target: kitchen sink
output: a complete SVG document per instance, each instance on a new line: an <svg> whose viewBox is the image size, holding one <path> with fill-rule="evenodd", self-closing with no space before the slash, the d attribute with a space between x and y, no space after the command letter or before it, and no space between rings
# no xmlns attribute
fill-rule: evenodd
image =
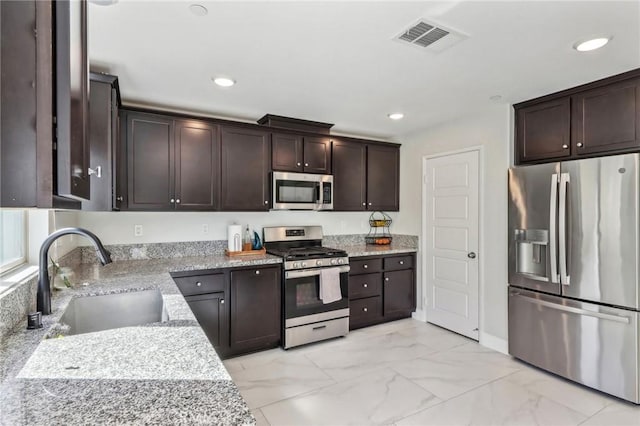
<svg viewBox="0 0 640 426"><path fill-rule="evenodd" d="M152 289L132 292L93 296L80 297L72 299L60 320L65 325L70 326L67 334L72 335L106 330L123 327L141 325L158 322L163 322L169 320L161 293L158 289Z"/></svg>

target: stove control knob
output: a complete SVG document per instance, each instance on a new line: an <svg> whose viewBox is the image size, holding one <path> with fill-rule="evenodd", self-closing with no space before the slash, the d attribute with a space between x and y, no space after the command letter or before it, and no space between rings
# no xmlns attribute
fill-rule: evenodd
<svg viewBox="0 0 640 426"><path fill-rule="evenodd" d="M331 259L330 263L331 265L335 265L339 262L335 259Z"/></svg>
<svg viewBox="0 0 640 426"><path fill-rule="evenodd" d="M344 262L344 260L342 259L338 259L338 264L343 264Z"/></svg>
<svg viewBox="0 0 640 426"><path fill-rule="evenodd" d="M320 260L319 259L316 263L317 266L322 266L323 264L324 263Z"/></svg>
<svg viewBox="0 0 640 426"><path fill-rule="evenodd" d="M300 267L300 264L298 262L294 262L292 266L294 267L292 268L296 268Z"/></svg>
<svg viewBox="0 0 640 426"><path fill-rule="evenodd" d="M299 265L304 268L305 267L307 266L307 263L305 262L303 262Z"/></svg>

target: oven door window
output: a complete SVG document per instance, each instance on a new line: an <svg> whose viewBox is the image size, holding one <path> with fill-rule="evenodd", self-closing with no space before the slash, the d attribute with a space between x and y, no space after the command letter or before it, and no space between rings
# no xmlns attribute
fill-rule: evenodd
<svg viewBox="0 0 640 426"><path fill-rule="evenodd" d="M316 182L281 180L276 180L276 202L281 203L302 204L317 203L319 196L319 183Z"/></svg>
<svg viewBox="0 0 640 426"><path fill-rule="evenodd" d="M331 311L348 307L348 300L347 296L348 286L348 274L344 273L340 275L340 285L343 298L341 300L325 305L319 297L319 275L299 278L289 278L285 280L285 318L291 318Z"/></svg>

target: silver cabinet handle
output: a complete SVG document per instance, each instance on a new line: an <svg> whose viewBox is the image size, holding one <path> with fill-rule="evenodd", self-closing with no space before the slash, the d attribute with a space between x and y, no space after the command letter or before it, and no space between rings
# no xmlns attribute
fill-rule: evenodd
<svg viewBox="0 0 640 426"><path fill-rule="evenodd" d="M202 283L200 282L196 282L196 286L199 287L203 286L202 285Z"/></svg>
<svg viewBox="0 0 640 426"><path fill-rule="evenodd" d="M583 145L583 143L579 142L575 145L577 145L577 147L582 147Z"/></svg>
<svg viewBox="0 0 640 426"><path fill-rule="evenodd" d="M256 275L260 275L260 270L256 270L255 273Z"/></svg>
<svg viewBox="0 0 640 426"><path fill-rule="evenodd" d="M511 295L521 297L523 300L533 304L539 305L561 311L583 315L627 324L631 323L629 317L610 314L602 313L574 307L563 305L534 298L516 292L512 292Z"/></svg>
<svg viewBox="0 0 640 426"><path fill-rule="evenodd" d="M101 178L102 176L102 168L101 166L97 166L95 169L89 168L88 169L88 174L89 176L94 175L98 178Z"/></svg>
<svg viewBox="0 0 640 426"><path fill-rule="evenodd" d="M368 286L367 282L366 284L365 282L363 285L364 288L367 288Z"/></svg>
<svg viewBox="0 0 640 426"><path fill-rule="evenodd" d="M474 252L469 252L467 256L467 257L471 259L475 259L476 257L476 253Z"/></svg>
<svg viewBox="0 0 640 426"><path fill-rule="evenodd" d="M307 163L305 163L305 167L308 167L310 165Z"/></svg>
<svg viewBox="0 0 640 426"><path fill-rule="evenodd" d="M364 312L368 312L368 308L364 307L366 308L363 308L363 310Z"/></svg>
<svg viewBox="0 0 640 426"><path fill-rule="evenodd" d="M400 260L402 261L399 261L399 263L400 265L404 265L404 261Z"/></svg>
<svg viewBox="0 0 640 426"><path fill-rule="evenodd" d="M264 203L266 206L268 204L268 200L265 200Z"/></svg>
<svg viewBox="0 0 640 426"><path fill-rule="evenodd" d="M366 264L364 264L363 267L364 269L368 269L368 265Z"/></svg>
<svg viewBox="0 0 640 426"><path fill-rule="evenodd" d="M562 147L563 149L567 149L570 147L566 144L563 144Z"/></svg>
<svg viewBox="0 0 640 426"><path fill-rule="evenodd" d="M363 201L362 206L366 206L366 203L364 202Z"/></svg>
<svg viewBox="0 0 640 426"><path fill-rule="evenodd" d="M298 167L302 165L301 164L299 161L297 164Z"/></svg>
<svg viewBox="0 0 640 426"><path fill-rule="evenodd" d="M385 281L387 281L388 283L389 279L388 277L387 277L385 277Z"/></svg>
<svg viewBox="0 0 640 426"><path fill-rule="evenodd" d="M370 206L373 204L370 202L367 204Z"/></svg>
<svg viewBox="0 0 640 426"><path fill-rule="evenodd" d="M559 212L558 216L559 226L558 224L559 244L559 258L560 280L562 285L570 285L570 276L568 272L567 257L567 246L566 248L567 240L566 236L567 208L567 191L570 181L570 177L569 173L560 173L560 179Z"/></svg>
<svg viewBox="0 0 640 426"><path fill-rule="evenodd" d="M221 299L220 302L220 304L225 304L225 300L223 299Z"/></svg>
<svg viewBox="0 0 640 426"><path fill-rule="evenodd" d="M170 203L174 203L176 201L173 199L174 198L170 199Z"/></svg>
<svg viewBox="0 0 640 426"><path fill-rule="evenodd" d="M557 201L558 173L554 173L551 178L550 195L549 231L550 239L549 243L550 261L550 271L551 275L550 279L551 283L559 283L559 277L557 267L557 243L556 239Z"/></svg>
<svg viewBox="0 0 640 426"><path fill-rule="evenodd" d="M180 204L180 199L176 199L176 204Z"/></svg>

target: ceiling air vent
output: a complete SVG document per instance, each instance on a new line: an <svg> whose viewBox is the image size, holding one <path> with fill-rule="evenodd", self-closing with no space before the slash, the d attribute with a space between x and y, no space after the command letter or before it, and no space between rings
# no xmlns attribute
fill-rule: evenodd
<svg viewBox="0 0 640 426"><path fill-rule="evenodd" d="M461 33L433 22L429 22L425 20L420 20L394 38L395 40L412 45L417 48L437 53L442 51L467 38L467 36Z"/></svg>

